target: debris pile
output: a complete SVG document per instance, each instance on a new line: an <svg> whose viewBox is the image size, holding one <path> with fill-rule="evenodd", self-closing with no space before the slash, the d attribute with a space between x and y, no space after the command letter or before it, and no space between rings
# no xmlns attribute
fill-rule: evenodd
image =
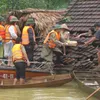
<svg viewBox="0 0 100 100"><path fill-rule="evenodd" d="M66 56L62 58L62 63L63 61L64 66L55 66L54 69L56 71L60 71L58 70L62 71L61 70L66 72L67 71L72 72L74 70L83 71L87 70L85 71L92 69L93 69L98 65L97 54L97 49L92 45L87 46L81 45L76 46L78 47L66 47L67 51L67 52ZM81 43L86 40L87 39L82 39Z"/></svg>

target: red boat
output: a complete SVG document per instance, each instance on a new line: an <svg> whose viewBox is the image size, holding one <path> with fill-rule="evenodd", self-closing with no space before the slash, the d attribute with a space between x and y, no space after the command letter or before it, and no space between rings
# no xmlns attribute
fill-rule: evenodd
<svg viewBox="0 0 100 100"><path fill-rule="evenodd" d="M15 78L16 73L15 68L9 67L0 67L0 79L11 79ZM51 74L48 72L36 70L34 70L30 68L31 69L26 69L26 78L31 77L42 76L46 76Z"/></svg>

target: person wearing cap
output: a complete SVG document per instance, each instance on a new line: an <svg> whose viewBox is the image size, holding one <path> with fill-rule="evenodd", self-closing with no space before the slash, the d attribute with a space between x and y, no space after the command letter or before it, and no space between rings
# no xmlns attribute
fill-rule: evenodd
<svg viewBox="0 0 100 100"><path fill-rule="evenodd" d="M39 59L40 61L45 60L49 62L52 62L53 58L53 52L56 56L56 62L54 63L58 64L56 65L61 64L61 58L60 60L61 55L63 55L62 51L61 51L60 47L64 45L68 45L66 44L64 44L64 37L62 37L62 35L65 31L69 30L68 29L67 25L63 25L62 23L62 25L56 24L52 29L52 31L48 33L47 37L45 38L43 48L41 54L41 58Z"/></svg>
<svg viewBox="0 0 100 100"><path fill-rule="evenodd" d="M9 17L8 22L11 20L13 20L14 21L15 19L15 24L14 25L17 31L17 34L20 38L21 34L21 31L18 25L18 21L19 21L16 16L16 19L15 16L14 17L13 15Z"/></svg>
<svg viewBox="0 0 100 100"><path fill-rule="evenodd" d="M4 50L4 46L3 44L5 37L5 27L3 26L5 21L5 20L1 15L0 17L0 56L1 60L4 56L3 54ZM0 59L0 65L3 64L4 64Z"/></svg>
<svg viewBox="0 0 100 100"><path fill-rule="evenodd" d="M98 22L94 24L94 26L96 30L96 32L93 37L92 37L87 41L83 44L86 46L87 46L96 40L100 40L100 22ZM97 57L98 55L98 65L100 65L100 49L98 47ZM97 46L100 47L100 45Z"/></svg>
<svg viewBox="0 0 100 100"><path fill-rule="evenodd" d="M18 37L17 34L18 33L16 28L15 25L17 21L18 23L18 21L17 17L13 16L11 16L10 19L9 25L6 26L6 33L4 47L4 55L7 59L8 57L8 64L6 65L11 66L13 66L12 61L12 57L11 59L12 54L11 50L14 44L17 37Z"/></svg>
<svg viewBox="0 0 100 100"><path fill-rule="evenodd" d="M33 61L33 54L34 46L36 45L35 32L33 28L33 27L35 23L36 22L32 19L34 18L28 18L26 22L26 24L23 29L22 32L22 43L24 46L26 50L28 57L30 61Z"/></svg>
<svg viewBox="0 0 100 100"><path fill-rule="evenodd" d="M13 46L12 51L12 59L16 69L16 78L14 80L13 84L14 86L19 79L20 81L20 85L23 84L24 84L25 80L25 68L30 65L29 58L28 60L27 54L24 47L21 43L21 39L22 38L18 37L15 42L16 44Z"/></svg>

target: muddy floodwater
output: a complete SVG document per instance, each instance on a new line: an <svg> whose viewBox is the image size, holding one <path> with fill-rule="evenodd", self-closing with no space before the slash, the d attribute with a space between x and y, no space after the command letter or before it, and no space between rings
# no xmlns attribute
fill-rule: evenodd
<svg viewBox="0 0 100 100"><path fill-rule="evenodd" d="M0 89L0 100L86 100L86 97L89 95L83 91L78 87L77 83L73 81L74 82L71 82L67 84L64 85L64 86L52 88L35 88L19 89ZM91 100L97 100L97 99L92 97L92 98L89 99Z"/></svg>

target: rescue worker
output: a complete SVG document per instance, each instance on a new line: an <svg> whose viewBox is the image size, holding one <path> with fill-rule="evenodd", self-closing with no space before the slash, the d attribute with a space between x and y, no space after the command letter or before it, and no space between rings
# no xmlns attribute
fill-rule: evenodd
<svg viewBox="0 0 100 100"><path fill-rule="evenodd" d="M29 66L30 64L30 63L27 56L24 46L21 44L20 45L21 41L21 38L18 37L16 40L16 44L13 46L12 51L12 56L13 62L15 66L16 70L16 78L14 80L13 84L14 86L19 79L20 81L20 85L23 84L24 84L25 80L25 70L26 66Z"/></svg>
<svg viewBox="0 0 100 100"><path fill-rule="evenodd" d="M30 61L33 61L33 55L34 47L36 44L35 32L33 28L33 26L35 23L33 19L34 18L28 18L27 22L26 20L26 25L24 27L22 31L22 43L24 46L26 50L28 57Z"/></svg>
<svg viewBox="0 0 100 100"><path fill-rule="evenodd" d="M5 37L5 30L4 23L5 21L3 17L1 15L0 18L0 58L2 59L4 56L4 52L3 54L4 50L4 46L3 44ZM0 59L0 65L3 64L4 64Z"/></svg>
<svg viewBox="0 0 100 100"><path fill-rule="evenodd" d="M67 24L66 26L64 25L60 25L58 24L56 25L52 28L52 31L48 33L47 37L45 38L43 48L41 54L41 58L37 60L39 61L41 61L45 60L49 62L52 62L53 60L53 52L56 56L56 60L55 64L59 65L60 63L61 65L61 61L60 56L64 54L62 52L60 48L60 47L64 45L68 45L66 44L64 44L64 39L61 34L62 34L67 30L68 30Z"/></svg>
<svg viewBox="0 0 100 100"><path fill-rule="evenodd" d="M4 55L7 59L8 57L8 64L6 65L11 66L13 66L12 61L12 57L11 59L12 54L11 50L13 46L15 41L13 40L16 40L17 36L18 38L17 34L17 30L15 26L15 24L18 20L17 17L14 16L10 18L10 22L8 26L7 24L5 28L6 28L5 44L4 45Z"/></svg>

